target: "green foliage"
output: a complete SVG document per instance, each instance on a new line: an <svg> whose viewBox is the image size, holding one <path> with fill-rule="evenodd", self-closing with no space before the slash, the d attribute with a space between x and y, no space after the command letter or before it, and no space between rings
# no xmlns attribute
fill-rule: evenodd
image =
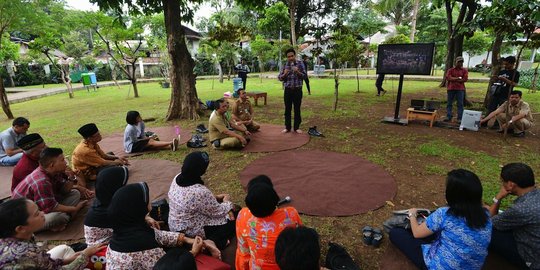
<svg viewBox="0 0 540 270"><path fill-rule="evenodd" d="M384 44L397 44L410 43L410 41L409 37L408 37L403 34L397 34L399 35L392 36L387 38L383 43Z"/></svg>
<svg viewBox="0 0 540 270"><path fill-rule="evenodd" d="M488 36L481 32L475 32L473 36L465 40L463 48L470 56L480 55L481 54L488 51L490 46L492 42L492 39Z"/></svg>
<svg viewBox="0 0 540 270"><path fill-rule="evenodd" d="M412 13L413 5L413 1L389 0L378 0L374 5L374 9L386 18L392 21L396 25L404 25L408 23L410 19Z"/></svg>
<svg viewBox="0 0 540 270"><path fill-rule="evenodd" d="M267 38L278 39L280 30L282 30L282 38L287 39L290 37L290 31L287 30L290 28L288 9L286 5L282 2L276 2L276 3L268 7L264 11L264 16L257 21L257 25L259 32L265 37Z"/></svg>
<svg viewBox="0 0 540 270"><path fill-rule="evenodd" d="M19 45L15 43L10 41L9 36L8 34L3 34L5 35L0 36L0 63L2 63L8 60L11 60L16 61L19 57Z"/></svg>
<svg viewBox="0 0 540 270"><path fill-rule="evenodd" d="M359 7L352 10L347 17L345 23L347 25L351 28L352 32L363 37L364 38L368 38L378 32L386 33L384 29L386 27L387 23L380 19L376 13L370 9Z"/></svg>

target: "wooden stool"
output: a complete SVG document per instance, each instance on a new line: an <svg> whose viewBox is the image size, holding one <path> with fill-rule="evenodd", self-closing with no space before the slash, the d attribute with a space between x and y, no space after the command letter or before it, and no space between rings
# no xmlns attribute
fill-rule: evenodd
<svg viewBox="0 0 540 270"><path fill-rule="evenodd" d="M255 106L258 106L258 98L263 97L264 99L264 105L267 105L267 94L266 92L254 91L252 92L247 92L246 95L250 97L253 97L255 102Z"/></svg>
<svg viewBox="0 0 540 270"><path fill-rule="evenodd" d="M432 127L435 120L437 116L437 110L432 111L428 111L416 110L413 108L408 108L407 111L407 119L408 121L415 120L423 120L430 121L430 127Z"/></svg>

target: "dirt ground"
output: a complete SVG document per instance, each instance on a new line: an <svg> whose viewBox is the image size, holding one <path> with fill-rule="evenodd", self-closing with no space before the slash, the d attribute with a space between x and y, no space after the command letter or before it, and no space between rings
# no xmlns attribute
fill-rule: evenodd
<svg viewBox="0 0 540 270"><path fill-rule="evenodd" d="M505 157L504 160L512 160L516 152L523 154L536 154L540 148L538 127L534 127L525 138L515 138L510 136L504 141L502 135L484 128L477 132L467 131L458 131L457 126L453 129L436 127L430 128L428 124L421 122L412 122L405 126L381 123L382 116L393 116L395 106L395 97L388 95L375 100L370 96L370 102L366 102L367 97L373 93L356 93L341 99L337 113L320 112L329 109L330 101L310 96L304 96L302 107L305 116L302 127L306 132L308 127L316 125L321 132L325 134L326 138L312 138L310 142L300 149L313 149L348 153L358 155L379 164L394 177L398 187L396 197L384 207L359 215L347 217L321 217L301 216L306 225L315 228L321 236L323 261L326 254L328 241L343 244L363 269L379 269L384 260L403 260L403 258L389 258L385 255L389 242L386 234L381 247L376 249L362 243L361 230L366 225L382 228L383 221L390 217L392 211L418 207L435 209L445 204L444 191L445 173L453 169L463 166L462 160L446 160L442 158L425 155L416 150L418 145L432 141L442 141L450 145L466 149L474 153L482 153L495 157ZM265 122L282 123L283 101L274 99L267 106L257 108L260 121ZM403 95L400 112L403 118L410 99L443 99L440 89L433 89L426 92ZM429 172L424 168L428 165L443 169L441 173ZM225 167L232 170L234 179L234 171L241 171L243 166L230 165ZM439 117L442 122L446 114L445 108L440 108ZM235 156L247 160L254 160L257 156L246 157L239 153ZM236 196L243 198L243 191L237 190ZM209 183L218 189L225 187L215 183ZM220 169L214 168L218 176Z"/></svg>

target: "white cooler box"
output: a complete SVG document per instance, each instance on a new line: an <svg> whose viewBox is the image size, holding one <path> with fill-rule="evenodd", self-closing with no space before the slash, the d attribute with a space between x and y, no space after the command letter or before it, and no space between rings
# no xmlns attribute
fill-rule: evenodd
<svg viewBox="0 0 540 270"><path fill-rule="evenodd" d="M480 123L482 112L478 111L466 110L464 110L460 127L460 130L465 129L474 131L478 131L479 127L480 127Z"/></svg>

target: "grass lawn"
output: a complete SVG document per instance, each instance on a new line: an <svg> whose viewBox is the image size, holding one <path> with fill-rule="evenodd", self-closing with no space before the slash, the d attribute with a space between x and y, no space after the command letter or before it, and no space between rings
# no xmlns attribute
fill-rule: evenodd
<svg viewBox="0 0 540 270"><path fill-rule="evenodd" d="M324 254L327 242L334 241L343 244L364 269L377 269L389 242L386 236L380 249L375 249L362 245L361 230L364 225L382 227L382 222L391 215L391 211L416 207L433 208L444 205L444 178L449 169L466 168L478 174L484 185L484 201L489 203L498 190L500 166L505 163L522 161L530 165L538 174L540 170L540 146L537 126L527 137L502 139L501 135L484 129L478 132L462 132L452 129L432 128L415 122L403 127L379 123L383 116L393 115L398 84L397 80L386 80L384 86L389 92L383 97L375 97L374 80L361 80L360 93L356 93L356 80L341 80L338 111L332 111L334 80L311 78L312 95L308 96L305 90L303 102L303 129L316 124L327 138L314 138L302 149L313 149L354 154L379 164L397 180L398 192L393 201L394 207L387 205L381 208L364 214L347 217L318 217L302 215L302 219L307 226L313 227L320 233ZM113 133L123 132L125 125L125 115L128 110L138 110L144 118L156 118L156 122L147 122L147 127L169 125L163 121L169 104L170 89L161 89L157 83L139 84L140 98L127 97L128 86L100 88L97 92L76 91L74 99L69 99L66 93L11 105L14 116L26 116L31 122L30 132L39 132L50 146L62 148L69 155L80 140L77 128L86 123L95 121L104 136ZM216 193L229 193L236 203L243 204L244 192L238 180L239 173L252 161L267 153L247 154L235 151L217 151L206 147L212 160L205 178L207 185ZM268 105L255 108L257 122L283 124L283 106L281 84L276 80L249 78L247 84L248 90L268 91ZM434 98L445 101L447 92L435 82L405 81L401 110L402 116L411 98ZM197 81L198 94L202 101L219 98L226 91L232 91L232 80L221 84L216 80ZM181 163L185 155L192 151L184 146L176 153L165 151L144 156L144 158L163 158ZM468 97L474 101L482 102L487 85L479 83L467 83ZM540 94L528 94L525 89L524 98L531 106L534 112L540 110ZM207 125L208 114L197 121L175 121L181 128L192 130L200 123ZM2 115L0 122L3 130L12 123Z"/></svg>

